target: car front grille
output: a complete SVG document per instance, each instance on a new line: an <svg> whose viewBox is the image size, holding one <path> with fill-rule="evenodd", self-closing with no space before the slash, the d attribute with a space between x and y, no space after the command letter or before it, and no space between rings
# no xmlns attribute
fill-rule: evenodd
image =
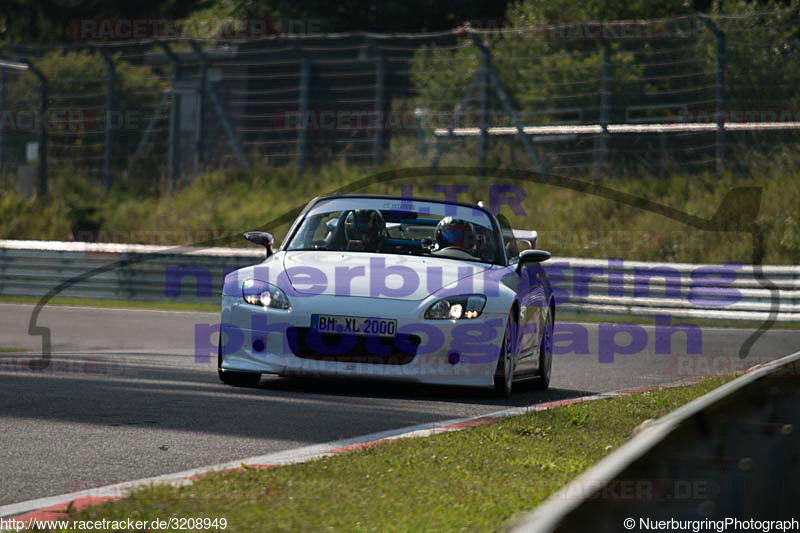
<svg viewBox="0 0 800 533"><path fill-rule="evenodd" d="M308 327L291 327L287 329L288 344L293 354L301 358L328 361L391 365L402 365L407 364L414 360L422 338L416 335L397 334L392 337L381 337L356 334L324 333L320 334Z"/></svg>

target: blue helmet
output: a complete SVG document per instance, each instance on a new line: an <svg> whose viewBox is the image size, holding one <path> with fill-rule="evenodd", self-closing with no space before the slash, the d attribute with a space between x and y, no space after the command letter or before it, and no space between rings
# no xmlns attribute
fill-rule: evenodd
<svg viewBox="0 0 800 533"><path fill-rule="evenodd" d="M450 216L446 216L440 220L436 227L434 235L439 250L453 246L469 251L475 249L477 242L477 234L474 225L470 222Z"/></svg>

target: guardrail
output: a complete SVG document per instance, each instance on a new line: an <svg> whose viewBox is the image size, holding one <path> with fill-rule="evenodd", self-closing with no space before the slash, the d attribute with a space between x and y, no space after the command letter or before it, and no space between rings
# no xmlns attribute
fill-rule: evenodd
<svg viewBox="0 0 800 533"><path fill-rule="evenodd" d="M611 531L665 529L695 531L779 530L775 524L768 528L730 523L723 529L720 521L776 520L797 518L796 485L800 475L800 411L796 408L800 393L800 352L753 368L741 377L649 424L630 440L577 479L550 497L532 513L520 520L512 531L519 533L562 531ZM665 520L667 526L658 527L651 524ZM690 521L689 527L674 524Z"/></svg>
<svg viewBox="0 0 800 533"><path fill-rule="evenodd" d="M260 262L264 256L264 249L203 248L167 246L46 241L18 241L0 240L0 295L30 296L39 297L77 276L84 278L63 288L57 296L108 299L165 300L180 289L180 300L190 302L219 302L224 273ZM187 269L177 282L167 288L167 274L169 269ZM203 290L197 291L202 284Z"/></svg>
<svg viewBox="0 0 800 533"><path fill-rule="evenodd" d="M555 257L547 264L551 272L557 270L559 264L569 265L563 269L563 279L554 286L568 289L569 298L559 304L561 310L575 313L648 315L667 314L677 317L762 321L771 318L781 322L800 321L800 266L787 266L717 265L624 261L620 269L609 260L562 258ZM734 279L709 279L712 270L724 273ZM672 278L661 275L651 275L654 268L670 270ZM722 295L722 290L728 299L711 302ZM576 284L588 287L580 291L575 289ZM591 269L602 269L601 273L593 273ZM695 298L689 298L693 291Z"/></svg>
<svg viewBox="0 0 800 533"><path fill-rule="evenodd" d="M559 312L573 314L670 315L676 317L688 317L759 321L773 318L779 321L800 321L800 266L765 266L760 271L751 266L733 266L643 262L555 257L545 265L555 286L559 289ZM83 278L58 292L62 296L119 299L157 300L175 296L179 284L181 301L214 302L220 297L223 273L259 262L265 252L255 248L204 248L46 241L22 241L0 240L0 295L41 296L76 276ZM709 269L722 270L734 279L726 279L709 276ZM174 274L183 269L177 281L173 278L168 285L168 273ZM715 300L723 291L729 300ZM662 274L655 274L655 267L662 268ZM770 283L759 279L762 274ZM202 279L192 274L193 268ZM198 292L198 280L203 287ZM692 294L703 299L690 298Z"/></svg>

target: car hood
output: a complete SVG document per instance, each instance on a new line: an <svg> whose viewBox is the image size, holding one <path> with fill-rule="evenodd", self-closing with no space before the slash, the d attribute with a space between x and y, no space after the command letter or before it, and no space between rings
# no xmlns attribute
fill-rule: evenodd
<svg viewBox="0 0 800 533"><path fill-rule="evenodd" d="M445 286L473 277L489 268L487 264L443 258L357 252L307 251L285 252L283 265L292 288L300 294L318 294L412 300L422 300ZM459 283L467 293L472 292L467 284Z"/></svg>

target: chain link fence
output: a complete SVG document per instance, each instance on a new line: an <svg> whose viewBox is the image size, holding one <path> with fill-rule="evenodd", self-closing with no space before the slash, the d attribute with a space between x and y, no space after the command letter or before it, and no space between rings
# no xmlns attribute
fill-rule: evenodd
<svg viewBox="0 0 800 533"><path fill-rule="evenodd" d="M364 165L461 164L533 168L549 172L593 176L615 173L747 173L755 165L794 150L799 127L797 83L800 71L796 10L729 16L696 15L645 21L581 21L547 24L476 21L448 32L400 35L355 34L283 35L226 41L181 39L103 40L53 47L0 49L0 173L3 187L46 192L48 181L76 174L90 177L108 188L118 185L134 190L179 187L203 171L258 165L295 167L299 173L335 160Z"/></svg>

